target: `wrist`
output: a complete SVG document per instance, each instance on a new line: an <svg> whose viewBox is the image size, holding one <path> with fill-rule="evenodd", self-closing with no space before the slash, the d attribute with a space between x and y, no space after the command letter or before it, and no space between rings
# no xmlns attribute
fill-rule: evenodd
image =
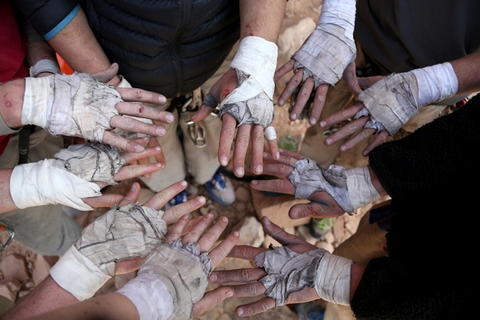
<svg viewBox="0 0 480 320"><path fill-rule="evenodd" d="M356 209L372 202L381 197L379 193L372 183L369 168L366 166L359 167L355 168L346 171L347 179L347 188L350 199L353 207Z"/></svg>
<svg viewBox="0 0 480 320"><path fill-rule="evenodd" d="M325 254L318 265L316 278L315 281L315 289L319 297L327 301L343 305L349 305L350 301L352 272L352 267L353 261L349 259L331 254Z"/></svg>
<svg viewBox="0 0 480 320"><path fill-rule="evenodd" d="M418 85L418 93L417 102L418 106L423 106L431 104L431 103L443 100L454 95L458 92L458 80L453 68L449 62L439 64L419 69L416 69L412 71L416 78Z"/></svg>
<svg viewBox="0 0 480 320"><path fill-rule="evenodd" d="M51 94L51 85L52 77L34 78L30 77L25 79L25 86L22 109L21 122L23 125L32 124L45 128L47 127L47 115L53 103L53 98Z"/></svg>
<svg viewBox="0 0 480 320"><path fill-rule="evenodd" d="M60 73L60 68L57 62L49 59L43 59L38 61L33 65L29 68L29 76L32 77L36 77L41 74L44 73L48 73L53 74Z"/></svg>

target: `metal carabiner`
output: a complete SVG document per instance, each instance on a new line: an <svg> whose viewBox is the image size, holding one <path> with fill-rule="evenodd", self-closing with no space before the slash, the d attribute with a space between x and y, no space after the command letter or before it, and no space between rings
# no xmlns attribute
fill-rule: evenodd
<svg viewBox="0 0 480 320"><path fill-rule="evenodd" d="M0 240L0 252L6 250L12 241L14 237L15 233L14 230L11 229L3 225L0 225L0 231L3 231L9 236L6 242L4 243L3 244Z"/></svg>

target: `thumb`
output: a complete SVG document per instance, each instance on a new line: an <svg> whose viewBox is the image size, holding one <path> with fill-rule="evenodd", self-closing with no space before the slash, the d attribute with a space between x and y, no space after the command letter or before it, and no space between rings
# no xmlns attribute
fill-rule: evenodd
<svg viewBox="0 0 480 320"><path fill-rule="evenodd" d="M298 238L293 235L287 232L277 225L272 222L265 216L264 216L261 221L265 231L267 234L284 246L286 246L291 243L294 242Z"/></svg>
<svg viewBox="0 0 480 320"><path fill-rule="evenodd" d="M346 68L344 71L344 77L351 91L354 95L356 95L360 94L362 90L359 84L358 83L356 73L356 65L355 61L352 61Z"/></svg>
<svg viewBox="0 0 480 320"><path fill-rule="evenodd" d="M98 72L92 75L95 79L99 81L99 82L106 83L110 81L116 76L119 69L119 67L117 63L112 63L109 68Z"/></svg>

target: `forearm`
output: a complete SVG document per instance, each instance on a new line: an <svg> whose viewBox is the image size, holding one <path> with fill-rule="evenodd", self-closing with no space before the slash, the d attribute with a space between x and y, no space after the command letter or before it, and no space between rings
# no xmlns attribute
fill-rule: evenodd
<svg viewBox="0 0 480 320"><path fill-rule="evenodd" d="M110 68L110 62L95 37L89 26L85 14L81 8L73 19L57 34L53 38L48 41L51 46L67 63L73 70L92 74ZM121 81L116 75L115 78L110 82L116 85Z"/></svg>
<svg viewBox="0 0 480 320"><path fill-rule="evenodd" d="M458 94L468 94L480 91L480 51L478 51L459 59L451 62L453 68L458 79Z"/></svg>
<svg viewBox="0 0 480 320"><path fill-rule="evenodd" d="M14 203L10 193L10 179L12 171L12 169L6 169L4 170L0 170L0 187L1 201L2 205L0 209L0 213L8 212L13 210L18 209Z"/></svg>
<svg viewBox="0 0 480 320"><path fill-rule="evenodd" d="M49 276L43 281L30 293L26 296L12 308L5 313L0 319L8 319L12 320L17 319L24 319L36 316L68 305L77 304L78 300L72 295L61 287ZM57 317L51 316L49 317L45 317L45 319L60 319ZM91 306L89 308L85 310L91 310ZM44 319L43 315L40 319ZM73 316L68 318L73 319ZM59 309L60 312L63 309Z"/></svg>
<svg viewBox="0 0 480 320"><path fill-rule="evenodd" d="M25 81L22 79L18 79L16 80L10 81L0 85L0 113L6 125L11 128L14 129L18 128L22 126L21 121L21 116L23 101L23 97L25 89Z"/></svg>
<svg viewBox="0 0 480 320"><path fill-rule="evenodd" d="M276 43L278 38L285 11L286 1L270 0L264 0L260 1L256 0L240 0L241 33L240 36L242 39L248 36L257 36L269 41Z"/></svg>

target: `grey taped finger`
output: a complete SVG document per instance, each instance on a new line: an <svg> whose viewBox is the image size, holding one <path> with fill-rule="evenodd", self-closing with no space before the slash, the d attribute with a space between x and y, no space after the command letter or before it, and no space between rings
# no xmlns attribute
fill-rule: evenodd
<svg viewBox="0 0 480 320"><path fill-rule="evenodd" d="M77 145L71 145L66 149L60 150L55 156L56 159L55 166L65 169L69 172L87 181L105 182L111 185L115 185L114 177L125 164L125 160L120 153L120 149L106 144L94 142Z"/></svg>
<svg viewBox="0 0 480 320"><path fill-rule="evenodd" d="M271 250L265 251L257 255L254 259L256 265L265 269L267 275L259 280L264 286L266 290L266 295L274 299L277 306L284 305L288 297L291 293L300 291L306 287L314 288L318 265L323 257L328 251L321 249L311 250L300 254L286 247L275 247L271 246Z"/></svg>
<svg viewBox="0 0 480 320"><path fill-rule="evenodd" d="M347 213L351 214L354 209L349 198L347 186L347 177L345 168L336 165L332 165L327 169L323 168L314 161L308 158L304 158L294 163L293 170L288 177L288 178L295 188L295 197L298 199L308 199L314 192L324 191L334 198L334 199Z"/></svg>

